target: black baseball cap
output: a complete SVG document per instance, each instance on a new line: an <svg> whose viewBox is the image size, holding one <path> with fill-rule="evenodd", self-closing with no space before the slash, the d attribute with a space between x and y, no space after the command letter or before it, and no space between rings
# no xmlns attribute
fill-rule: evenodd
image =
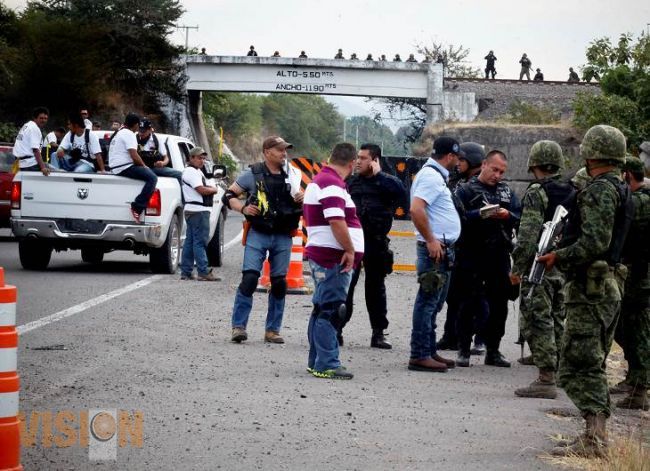
<svg viewBox="0 0 650 471"><path fill-rule="evenodd" d="M460 144L454 138L443 136L438 138L434 140L433 146L432 155L441 156L451 153L456 155L459 157L465 157L465 152L460 148Z"/></svg>

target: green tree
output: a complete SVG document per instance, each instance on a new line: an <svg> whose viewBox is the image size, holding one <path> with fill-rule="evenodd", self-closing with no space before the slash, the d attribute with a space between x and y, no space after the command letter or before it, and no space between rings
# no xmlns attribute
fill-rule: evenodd
<svg viewBox="0 0 650 471"><path fill-rule="evenodd" d="M600 38L591 42L586 52L587 63L586 68L602 75L601 84L602 96L588 96L580 93L574 101L574 124L583 131L596 124L607 124L618 127L626 136L630 147L635 148L643 141L647 139L650 131L650 41L647 35L643 34L636 40L628 33L620 35L616 47L609 38Z"/></svg>
<svg viewBox="0 0 650 471"><path fill-rule="evenodd" d="M269 134L278 134L295 145L295 155L305 155L316 160L322 160L327 158L332 147L340 139L343 122L341 116L333 105L316 95L282 94L272 94L265 97L262 109L262 115L266 129Z"/></svg>
<svg viewBox="0 0 650 471"><path fill-rule="evenodd" d="M366 116L355 116L347 119L344 127L346 130L346 135L342 137L345 142L357 143L358 139L358 145L365 143L373 143L379 145L382 149L383 154L392 155L404 153L402 143L398 142L390 128L382 123L379 116L372 117Z"/></svg>
<svg viewBox="0 0 650 471"><path fill-rule="evenodd" d="M262 126L262 105L264 101L264 97L252 94L232 93L217 93L209 92L203 94L203 109L205 120L210 120L216 129L223 128L226 140L230 141L254 134L259 132Z"/></svg>
<svg viewBox="0 0 650 471"><path fill-rule="evenodd" d="M528 124L532 125L555 124L560 122L560 113L552 109L552 108L541 105L536 105L517 99L510 106L504 121L513 124Z"/></svg>

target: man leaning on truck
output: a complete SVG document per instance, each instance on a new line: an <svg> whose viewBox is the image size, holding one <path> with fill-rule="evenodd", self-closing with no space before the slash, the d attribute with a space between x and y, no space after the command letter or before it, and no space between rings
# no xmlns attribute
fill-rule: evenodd
<svg viewBox="0 0 650 471"><path fill-rule="evenodd" d="M134 179L141 180L145 182L143 189L131 204L131 214L133 218L137 223L141 223L141 215L146 208L148 202L150 197L154 193L157 181L157 176L145 164L137 152L138 145L135 132L139 129L140 121L139 116L133 113L129 113L126 117L123 126L112 135L109 150L109 165L112 173L118 175Z"/></svg>

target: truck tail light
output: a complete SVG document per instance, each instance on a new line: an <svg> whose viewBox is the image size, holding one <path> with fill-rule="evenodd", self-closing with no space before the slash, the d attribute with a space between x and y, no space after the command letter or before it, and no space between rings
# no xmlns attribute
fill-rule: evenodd
<svg viewBox="0 0 650 471"><path fill-rule="evenodd" d="M12 182L11 192L10 199L11 205L11 209L21 209L21 193L22 191L21 182Z"/></svg>
<svg viewBox="0 0 650 471"><path fill-rule="evenodd" d="M145 214L149 216L161 216L161 199L160 190L156 189L150 198L147 205ZM13 196L13 191L12 194Z"/></svg>

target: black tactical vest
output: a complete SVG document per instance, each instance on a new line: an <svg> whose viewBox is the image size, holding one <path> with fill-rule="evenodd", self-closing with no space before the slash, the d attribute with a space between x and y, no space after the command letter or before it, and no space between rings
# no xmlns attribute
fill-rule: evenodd
<svg viewBox="0 0 650 471"><path fill-rule="evenodd" d="M635 214L634 219L626 240L623 252L623 260L625 264L629 265L631 269L629 275L630 278L640 280L648 277L648 264L650 261L650 243L647 242L650 238L650 188L641 188L633 193L633 201L636 199L640 200L640 204L635 204Z"/></svg>
<svg viewBox="0 0 650 471"><path fill-rule="evenodd" d="M571 183L555 178L550 178L540 182L539 182L547 197L548 201L544 216L544 221L551 221L558 205L563 205L567 201L571 201L574 197L576 193L576 189Z"/></svg>
<svg viewBox="0 0 650 471"><path fill-rule="evenodd" d="M613 266L621 261L624 246L628 232L634 216L634 208L629 186L624 182L609 174L605 174L595 178L591 184L611 184L615 189L619 199L618 207L616 211L613 232L611 241L607 251L602 257L609 265ZM566 208L569 212L568 219L559 245L561 248L569 246L576 242L580 235L582 222L580 212L577 203L577 194L567 203Z"/></svg>
<svg viewBox="0 0 650 471"><path fill-rule="evenodd" d="M463 250L467 249L472 250L512 250L512 231L516 223L510 220L484 219L467 219L463 217L463 229L461 235L461 242ZM486 204L497 204L503 209L511 210L513 194L511 189L503 182L499 182L494 188L482 184L477 177L472 177L468 182L462 183L459 187L464 195L461 202L465 211L478 210Z"/></svg>
<svg viewBox="0 0 650 471"><path fill-rule="evenodd" d="M259 162L250 166L256 183L256 196L259 200L260 193L265 194L269 205L269 210L259 216L245 216L251 222L254 229L267 234L289 234L297 228L302 211L301 205L297 204L291 195L291 188L287 180L287 174L283 171L279 174L272 174L263 162Z"/></svg>
<svg viewBox="0 0 650 471"><path fill-rule="evenodd" d="M357 175L350 177L347 181L348 190L355 204L357 215L360 220L365 234L370 235L387 235L391 228L393 217L393 202L391 199L391 195L384 186L383 180L379 175L370 177L365 177Z"/></svg>

